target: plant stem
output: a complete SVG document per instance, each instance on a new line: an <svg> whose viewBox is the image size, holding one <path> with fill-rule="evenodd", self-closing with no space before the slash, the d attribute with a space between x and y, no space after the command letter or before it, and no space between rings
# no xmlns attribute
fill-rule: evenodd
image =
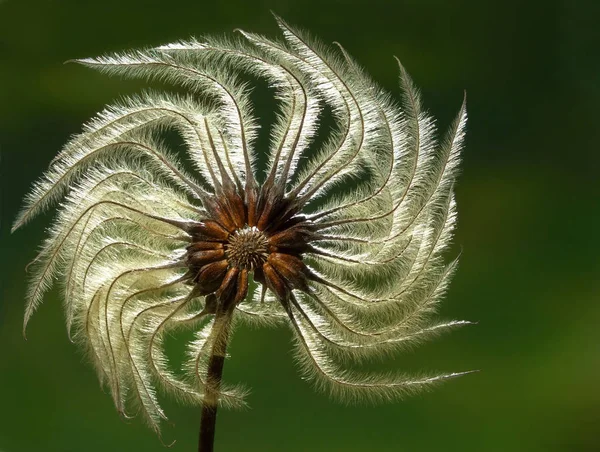
<svg viewBox="0 0 600 452"><path fill-rule="evenodd" d="M212 349L208 364L201 417L198 450L200 452L213 452L218 402L224 364L226 353L233 310L231 309L225 310L217 309L210 335L208 340L212 342Z"/></svg>

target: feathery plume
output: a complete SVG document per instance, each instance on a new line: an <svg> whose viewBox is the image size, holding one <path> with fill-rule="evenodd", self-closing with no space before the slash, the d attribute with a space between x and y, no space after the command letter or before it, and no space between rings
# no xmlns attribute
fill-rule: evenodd
<svg viewBox="0 0 600 452"><path fill-rule="evenodd" d="M458 375L358 374L351 363L387 355L469 322L430 320L458 264L443 262L457 218L453 190L466 123L465 103L444 138L438 143L434 120L422 109L419 93L400 64L401 105L374 83L340 45L336 52L277 20L286 41L278 42L242 30L240 38L183 41L155 48L75 61L110 74L161 80L188 88L190 95L149 92L109 106L86 125L83 132L68 142L27 196L25 206L14 223L14 230L62 199L48 237L34 263L26 304L24 328L54 280L61 282L69 335L89 352L102 383L108 387L119 412L126 416L129 400L137 401L146 420L157 431L165 416L157 397L157 387L186 401L202 405L201 450L211 450L217 404L243 406L245 389L220 383L227 343L235 323L287 324L294 333L296 354L303 374L332 396L352 401L397 399ZM267 80L279 107L271 134L266 174L258 175L255 139L261 121L253 115L248 76ZM173 370L162 346L168 330L190 328L196 335L188 345L187 361L179 373ZM190 175L160 137L167 129L179 133L195 171ZM336 124L324 130L321 121Z"/></svg>

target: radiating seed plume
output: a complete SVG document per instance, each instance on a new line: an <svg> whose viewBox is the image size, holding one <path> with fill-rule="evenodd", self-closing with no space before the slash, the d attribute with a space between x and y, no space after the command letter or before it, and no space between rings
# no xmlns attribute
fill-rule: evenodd
<svg viewBox="0 0 600 452"><path fill-rule="evenodd" d="M32 264L24 327L55 280L61 285L69 335L86 349L104 386L108 387L120 414L134 414L133 399L155 431L166 417L156 396L161 391L193 404L204 403L209 357L240 323L263 325L287 324L292 329L300 371L324 391L348 401L397 399L463 373L409 375L360 373L355 365L374 357L383 357L470 322L431 320L458 264L444 260L456 222L456 204L453 191L465 129L466 113L464 102L448 131L438 140L435 122L422 107L419 94L403 66L399 65L401 102L377 86L340 45L328 48L278 19L284 42L241 31L233 38L183 41L149 49L75 61L111 75L159 80L187 90L189 94L146 92L106 107L67 143L29 193L12 229L16 229L59 202L46 242ZM277 108L274 124L264 124L254 113L250 95L256 77L269 83ZM164 349L165 337L176 328L194 331L182 369L175 369ZM244 405L245 388L223 385L218 388L218 402L231 407ZM165 140L168 130L181 136L192 171L187 170ZM270 149L256 148L258 127L270 127ZM256 162L264 153L269 157L265 174L258 174ZM323 127L325 116L334 126Z"/></svg>

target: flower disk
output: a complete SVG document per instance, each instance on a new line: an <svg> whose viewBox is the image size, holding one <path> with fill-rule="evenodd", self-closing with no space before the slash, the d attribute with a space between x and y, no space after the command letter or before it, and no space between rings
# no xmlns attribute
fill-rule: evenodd
<svg viewBox="0 0 600 452"><path fill-rule="evenodd" d="M110 74L158 79L189 89L190 95L150 92L107 107L64 147L26 198L26 205L15 222L14 230L63 197L48 237L32 265L32 277L26 303L25 326L55 278L62 285L69 335L84 346L122 414L134 400L155 430L166 417L159 404L156 388L192 403L243 405L244 389L219 385L207 377L207 371L224 360L226 341L234 326L241 322L265 325L284 323L292 330L301 371L319 387L344 400L393 400L462 373L420 375L359 373L350 363L383 356L469 322L430 320L456 267L456 261L445 263L443 255L450 243L457 215L453 191L466 121L465 103L445 136L438 143L433 119L422 109L418 91L400 65L401 104L378 87L340 46L336 53L278 20L286 42L277 42L243 31L238 39L179 42L151 49L77 61ZM271 125L269 150L257 149L258 120L253 113L248 80L267 80L278 111ZM165 353L164 341L173 328L194 331L183 367L176 369ZM185 169L161 138L175 135L180 137L194 172ZM267 159L266 171L258 171L258 153Z"/></svg>
<svg viewBox="0 0 600 452"><path fill-rule="evenodd" d="M281 300L288 300L294 289L309 291L306 278L312 275L302 260L302 253L312 249L308 243L311 237L316 238L312 223L299 213L296 205L282 197L283 189L275 192L270 184L264 184L259 191L250 190L249 196L241 195L233 187L233 182L224 176L231 189L224 192L213 201L205 200L204 205L208 214L205 220L187 226L192 242L187 248L187 265L199 296L213 294L221 305L237 304L246 298L248 290L248 272L253 271L255 280L269 288Z"/></svg>
<svg viewBox="0 0 600 452"><path fill-rule="evenodd" d="M241 268L251 270L262 267L268 256L267 252L269 245L267 237L259 230L255 227L246 227L237 231L228 239L227 250L227 256L232 265Z"/></svg>

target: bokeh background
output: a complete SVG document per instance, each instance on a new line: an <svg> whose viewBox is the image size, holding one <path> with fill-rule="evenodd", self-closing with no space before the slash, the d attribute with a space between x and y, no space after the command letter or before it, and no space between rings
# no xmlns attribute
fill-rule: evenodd
<svg viewBox="0 0 600 452"><path fill-rule="evenodd" d="M391 55L398 55L421 89L425 104L444 128L451 122L467 90L470 121L461 175L457 188L460 217L454 253L462 252L460 267L441 311L442 316L480 322L398 357L389 365L396 369L482 370L476 374L449 382L434 391L393 405L348 407L333 402L300 379L290 354L290 331L238 329L226 367L225 379L245 382L253 389L248 412L220 411L217 429L217 451L472 451L583 452L600 450L600 128L599 3L594 1L436 0L346 2L325 0L290 1L116 0L5 0L0 3L0 179L1 194L0 279L0 450L4 452L51 451L165 451L163 445L139 418L123 423L80 352L67 339L58 292L52 291L30 324L27 343L21 335L26 263L32 259L50 217L41 218L11 236L9 229L25 193L69 136L106 103L148 85L142 82L109 78L82 67L62 64L67 59L165 43L193 35L230 33L236 27L277 37L278 31L269 9L327 41L340 41L382 86L398 96L397 68ZM164 441L177 440L173 452L195 450L200 409L165 403L174 426L164 425Z"/></svg>

